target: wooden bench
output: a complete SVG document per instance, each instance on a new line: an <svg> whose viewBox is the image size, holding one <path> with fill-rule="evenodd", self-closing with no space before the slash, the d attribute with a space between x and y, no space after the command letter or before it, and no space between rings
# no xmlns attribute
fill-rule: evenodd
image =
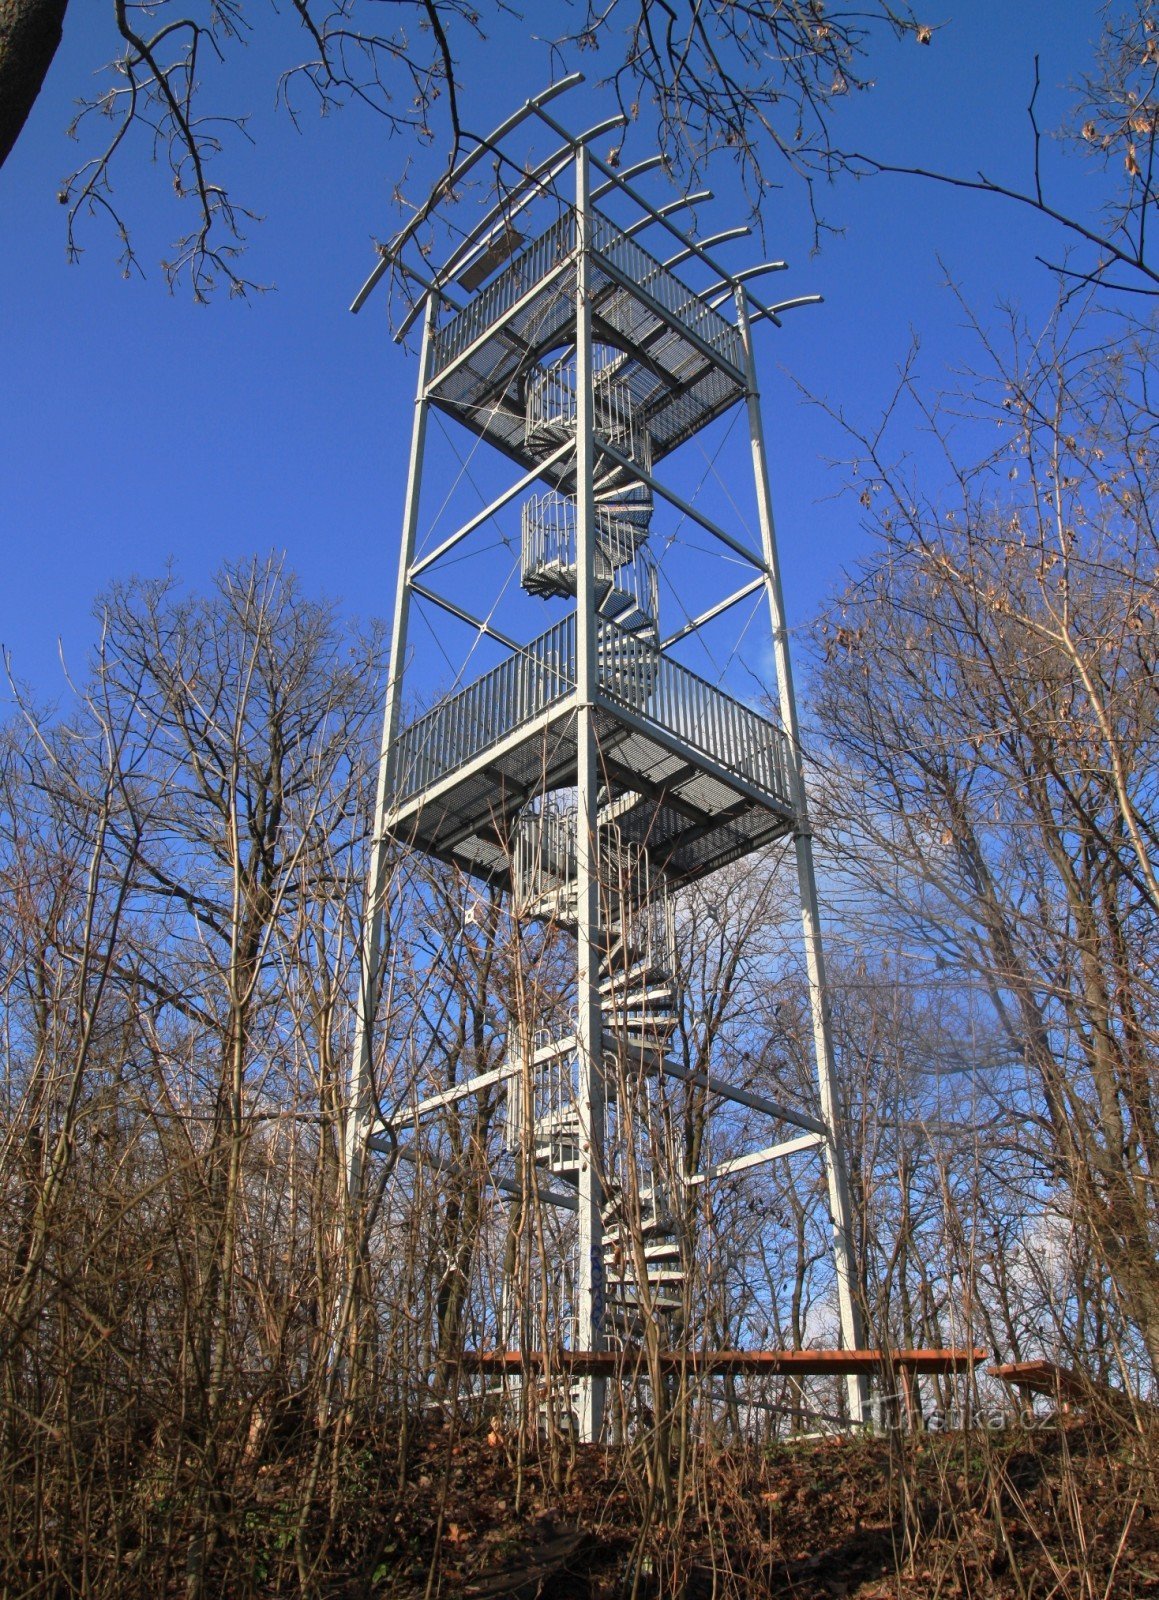
<svg viewBox="0 0 1159 1600"><path fill-rule="evenodd" d="M1155 1408L1148 1402L1137 1399L1127 1392L1045 1359L1001 1364L991 1369L993 1375L1005 1383L1028 1394L1040 1394L1053 1398L1061 1411L1066 1412L1073 1406L1082 1407L1101 1403L1121 1410L1154 1412Z"/></svg>

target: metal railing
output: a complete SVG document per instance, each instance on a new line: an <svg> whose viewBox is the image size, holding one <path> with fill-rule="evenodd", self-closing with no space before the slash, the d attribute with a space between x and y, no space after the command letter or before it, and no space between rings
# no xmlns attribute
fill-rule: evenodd
<svg viewBox="0 0 1159 1600"><path fill-rule="evenodd" d="M669 732L719 765L749 781L780 804L790 808L794 805L786 738L775 725L665 655L661 649L602 620L597 624L601 693Z"/></svg>
<svg viewBox="0 0 1159 1600"><path fill-rule="evenodd" d="M435 377L509 311L514 305L557 270L576 245L575 212L567 211L459 312L433 333L432 370ZM739 330L677 276L599 212L593 214L592 249L625 279L640 286L664 312L692 331L706 345L738 371L743 368Z"/></svg>
<svg viewBox="0 0 1159 1600"><path fill-rule="evenodd" d="M623 277L638 285L661 307L737 370L744 369L739 330L671 271L608 220L597 213L593 224L593 248Z"/></svg>
<svg viewBox="0 0 1159 1600"><path fill-rule="evenodd" d="M513 890L517 906L528 906L575 883L577 873L575 811L562 809L546 801L539 809L525 811L519 818L513 841Z"/></svg>
<svg viewBox="0 0 1159 1600"><path fill-rule="evenodd" d="M533 1069L531 1087L531 1114L535 1145L550 1165L553 1157L578 1159L579 1115L576 1076L576 1057L573 1051L557 1056ZM523 1147L525 1083L523 1073L512 1076L508 1083L506 1098L506 1148L513 1153L520 1153Z"/></svg>
<svg viewBox="0 0 1159 1600"><path fill-rule="evenodd" d="M651 961L662 951L670 967L674 959L674 928L669 939L666 932L670 911L666 883L653 867L646 845L623 837L620 828L615 823L601 825L597 869L601 898L601 919L606 930L623 936L626 944ZM574 888L577 877L577 815L575 807L546 802L537 808L525 810L518 819L512 842L512 881L516 906L527 907L560 897L558 920L565 925L575 922L574 893L569 900L559 892Z"/></svg>
<svg viewBox="0 0 1159 1600"><path fill-rule="evenodd" d="M574 612L473 683L440 702L400 733L394 747L391 771L393 803L401 804L439 781L575 691L575 617Z"/></svg>
<svg viewBox="0 0 1159 1600"><path fill-rule="evenodd" d="M432 370L435 375L443 371L457 356L500 319L541 280L553 272L575 248L575 223L574 212L562 217L515 259L495 280L480 291L461 312L433 333Z"/></svg>
<svg viewBox="0 0 1159 1600"><path fill-rule="evenodd" d="M575 1057L569 1055L555 1058L537 1071L534 1084L534 1113L537 1132L579 1132L579 1120Z"/></svg>
<svg viewBox="0 0 1159 1600"><path fill-rule="evenodd" d="M575 498L554 492L530 496L522 508L521 582L531 593L577 594L577 519ZM646 618L654 625L658 615L658 574L654 557L640 538L638 530L599 507L595 510L595 551L594 570L600 612L615 616L629 598L642 622Z"/></svg>
<svg viewBox="0 0 1159 1600"><path fill-rule="evenodd" d="M607 620L598 619L596 644L598 691L610 703L619 704L730 772L745 779L780 807L792 811L794 794L787 742L780 728L671 659L657 646ZM552 706L566 700L575 690L576 620L574 612L472 684L445 699L398 735L392 763L392 799L398 806L465 765Z"/></svg>

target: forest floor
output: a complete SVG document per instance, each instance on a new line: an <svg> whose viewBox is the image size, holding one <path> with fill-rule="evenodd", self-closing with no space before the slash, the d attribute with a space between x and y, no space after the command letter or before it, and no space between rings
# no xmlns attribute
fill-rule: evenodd
<svg viewBox="0 0 1159 1600"><path fill-rule="evenodd" d="M601 1597L790 1597L794 1600L950 1600L1126 1600L1159 1595L1159 1508L1156 1439L1087 1419L995 1430L786 1442L765 1450L720 1450L669 1498L680 1509L664 1514L643 1462L622 1451L564 1447L553 1485L547 1460L518 1466L512 1448L500 1437L438 1427L411 1446L406 1481L364 1496L358 1524L345 1529L358 1580L335 1577L334 1596L463 1597L474 1600L591 1600Z"/></svg>

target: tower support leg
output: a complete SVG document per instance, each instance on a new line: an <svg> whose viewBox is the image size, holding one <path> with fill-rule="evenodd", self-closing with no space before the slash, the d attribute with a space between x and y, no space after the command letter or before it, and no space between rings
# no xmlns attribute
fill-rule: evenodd
<svg viewBox="0 0 1159 1600"><path fill-rule="evenodd" d="M386 924L385 904L390 872L390 846L385 832L393 778L394 747L398 729L410 610L410 569L414 559L429 402L427 398L436 300L428 296L424 317L419 378L412 429L400 561L397 581L372 834L362 922L362 948L344 1144L347 1210L345 1227L348 1245L357 1248L363 1224L365 1166L367 1147L377 1109L373 1078L373 1045L375 1018L381 988ZM357 1269L352 1257L346 1267L347 1278L336 1320L336 1341L342 1340Z"/></svg>
<svg viewBox="0 0 1159 1600"><path fill-rule="evenodd" d="M840 1141L838 1084L828 1006L827 985L801 744L779 568L768 467L751 330L743 288L736 293L737 318L745 354L747 409L782 726L789 742L797 819L795 849L820 1105L827 1132L823 1147L832 1229L832 1245L843 1347L849 1349L864 1348L864 1329L857 1297L851 1202L846 1165ZM862 1424L867 1414L868 1390L866 1377L852 1374L846 1380L852 1422Z"/></svg>

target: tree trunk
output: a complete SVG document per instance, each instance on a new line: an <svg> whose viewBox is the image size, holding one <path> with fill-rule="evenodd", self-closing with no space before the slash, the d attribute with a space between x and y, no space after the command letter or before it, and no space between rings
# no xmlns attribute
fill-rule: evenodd
<svg viewBox="0 0 1159 1600"><path fill-rule="evenodd" d="M19 136L38 95L61 40L64 16L69 0L0 0L0 163L2 167Z"/></svg>

